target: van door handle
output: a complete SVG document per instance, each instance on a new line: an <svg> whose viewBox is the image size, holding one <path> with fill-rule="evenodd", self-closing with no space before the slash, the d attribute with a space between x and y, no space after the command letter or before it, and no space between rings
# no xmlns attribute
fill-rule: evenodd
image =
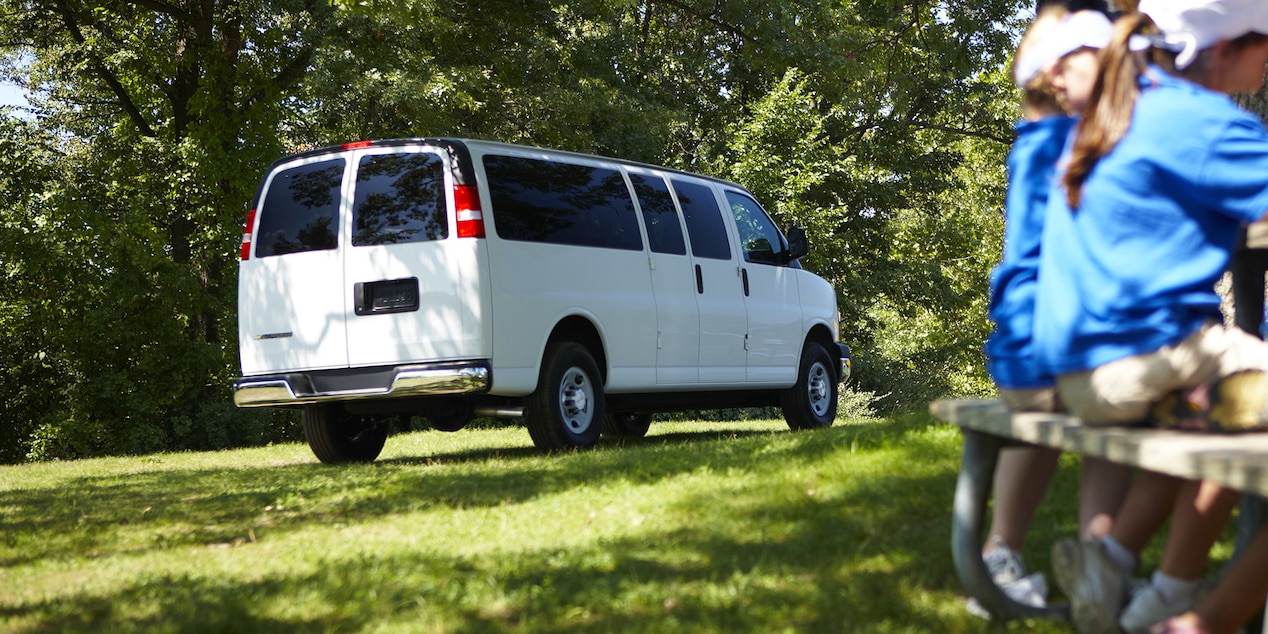
<svg viewBox="0 0 1268 634"><path fill-rule="evenodd" d="M703 294L703 286L702 271L700 265L696 263L695 268L695 272L697 288L698 294Z"/></svg>
<svg viewBox="0 0 1268 634"><path fill-rule="evenodd" d="M749 281L747 273L747 269L741 269L742 275L742 281L744 296L747 297L750 295L749 288Z"/></svg>

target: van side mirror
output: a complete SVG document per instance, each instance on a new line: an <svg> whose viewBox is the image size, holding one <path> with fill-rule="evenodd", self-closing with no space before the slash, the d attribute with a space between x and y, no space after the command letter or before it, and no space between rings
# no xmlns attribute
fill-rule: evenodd
<svg viewBox="0 0 1268 634"><path fill-rule="evenodd" d="M805 227L791 227L787 236L789 243L789 257L790 261L805 256L809 251Z"/></svg>

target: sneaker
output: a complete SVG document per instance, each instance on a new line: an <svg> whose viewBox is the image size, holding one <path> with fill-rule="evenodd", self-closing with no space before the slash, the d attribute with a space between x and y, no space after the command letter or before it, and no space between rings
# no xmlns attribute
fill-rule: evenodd
<svg viewBox="0 0 1268 634"><path fill-rule="evenodd" d="M999 537L995 536L991 541L993 545L991 550L983 556L983 560L993 581L1007 597L1018 603L1037 608L1045 608L1048 591L1048 585L1042 573L1027 574L1020 554L1005 545ZM967 608L970 613L981 618L990 620L991 614L974 598L969 598Z"/></svg>
<svg viewBox="0 0 1268 634"><path fill-rule="evenodd" d="M1168 601L1154 586L1150 585L1133 594L1131 600L1119 617L1119 626L1128 634L1148 634L1153 626L1185 613L1196 605L1196 593L1183 600L1172 602Z"/></svg>
<svg viewBox="0 0 1268 634"><path fill-rule="evenodd" d="M1024 565L1020 554L1008 547L997 535L990 540L991 550L983 556L983 560L992 579L999 586L1022 579L1026 576Z"/></svg>
<svg viewBox="0 0 1268 634"><path fill-rule="evenodd" d="M1010 599L1021 604L1036 608L1044 608L1047 603L1048 585L1043 574L1038 572L1004 583L997 583L1001 591ZM986 608L975 598L970 598L967 602L966 608L970 614L986 620L991 620L992 616Z"/></svg>
<svg viewBox="0 0 1268 634"><path fill-rule="evenodd" d="M1078 541L1071 539L1063 539L1054 544L1051 555L1054 574L1058 584L1069 599L1071 607L1071 618L1076 630L1082 634L1115 634L1119 632L1118 615L1127 597L1129 580L1129 573L1121 570L1106 556L1102 543L1098 540Z"/></svg>

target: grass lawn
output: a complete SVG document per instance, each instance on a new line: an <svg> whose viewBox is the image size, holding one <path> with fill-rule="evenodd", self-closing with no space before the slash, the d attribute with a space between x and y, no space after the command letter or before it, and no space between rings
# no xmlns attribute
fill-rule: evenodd
<svg viewBox="0 0 1268 634"><path fill-rule="evenodd" d="M1067 626L1043 622L992 625L967 615L949 552L951 504L961 445L958 430L920 415L890 420L841 421L831 429L791 433L782 421L655 423L646 439L601 442L596 450L544 456L533 449L525 430L515 427L392 435L379 461L368 465L320 465L303 443L242 450L0 466L0 631L537 632L1067 632ZM1047 544L1074 531L1076 461L1066 457L1025 552L1032 567L1047 568Z"/></svg>

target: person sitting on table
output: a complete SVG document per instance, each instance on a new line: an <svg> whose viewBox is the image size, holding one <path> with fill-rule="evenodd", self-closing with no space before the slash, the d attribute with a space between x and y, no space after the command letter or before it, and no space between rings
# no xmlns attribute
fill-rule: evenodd
<svg viewBox="0 0 1268 634"><path fill-rule="evenodd" d="M1139 11L1120 19L1111 43L1104 49L1095 90L1066 157L1060 192L1053 192L1044 225L1035 310L1035 350L1043 366L1056 375L1058 388L1070 411L1088 425L1137 424L1150 418L1169 424L1199 419L1206 428L1231 431L1263 428L1268 399L1268 345L1250 334L1223 326L1215 284L1225 271L1243 226L1261 219L1268 208L1268 134L1260 120L1240 108L1225 95L1261 89L1268 55L1268 4L1259 0L1141 0ZM1189 607L1208 552L1238 495L1210 483L1190 482L1147 472L1139 474L1114 520L1109 539L1059 540L1051 552L1056 579L1071 601L1072 617L1079 632L1148 631L1149 625ZM1173 526L1159 574L1126 606L1128 581L1143 545L1170 513ZM1148 38L1150 64L1129 48L1133 36ZM1201 416L1197 418L1182 400L1195 400ZM1083 481L1084 492L1098 483Z"/></svg>

